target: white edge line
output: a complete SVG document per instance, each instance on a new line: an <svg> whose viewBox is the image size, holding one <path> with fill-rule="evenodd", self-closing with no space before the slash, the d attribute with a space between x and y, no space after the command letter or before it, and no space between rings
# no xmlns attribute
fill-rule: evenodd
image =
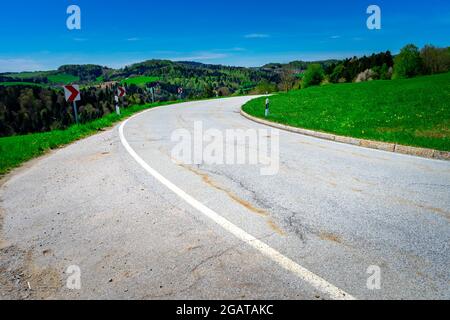
<svg viewBox="0 0 450 320"><path fill-rule="evenodd" d="M147 164L131 147L127 141L123 133L125 125L132 119L149 111L155 110L160 107L156 107L135 115L131 117L122 123L119 128L119 134L121 142L127 151L148 173L190 205L224 229L229 232L242 241L251 246L265 256L285 269L291 272L316 289L330 296L330 298L340 300L356 300L356 298L328 282L319 276L313 273L282 254L243 230L232 223L185 192Z"/></svg>

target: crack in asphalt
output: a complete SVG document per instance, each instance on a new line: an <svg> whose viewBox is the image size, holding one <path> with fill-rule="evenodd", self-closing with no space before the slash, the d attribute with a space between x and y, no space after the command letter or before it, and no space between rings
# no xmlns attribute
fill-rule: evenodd
<svg viewBox="0 0 450 320"><path fill-rule="evenodd" d="M260 207L269 212L273 215L273 211L277 213L276 218L282 218L278 220L284 221L283 228L288 227L298 238L305 245L307 240L306 234L311 232L309 228L298 221L296 221L296 226L292 221L294 217L302 213L295 211L291 210L287 208L280 204L267 201L258 196L257 192L253 190L248 186L244 184L243 180L238 180L233 176L225 172L221 172L217 170L209 169L203 166L197 165L198 169L205 171L209 173L217 176L221 176L226 178L237 186L251 194L252 200ZM289 216L286 218L284 217Z"/></svg>

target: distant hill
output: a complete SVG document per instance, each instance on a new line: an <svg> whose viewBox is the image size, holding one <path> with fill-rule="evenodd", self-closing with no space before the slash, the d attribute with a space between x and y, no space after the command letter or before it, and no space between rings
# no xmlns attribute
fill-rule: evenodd
<svg viewBox="0 0 450 320"><path fill-rule="evenodd" d="M35 72L9 73L0 74L0 83L5 82L20 82L46 84L52 86L74 83L85 85L96 85L103 82L114 81L130 84L140 85L142 81L125 81L130 78L145 77L157 78L163 86L175 86L175 93L178 87L183 87L187 92L197 95L206 90L212 91L221 89L230 93L243 93L250 88L254 88L258 82L264 80L274 82L280 81L275 73L257 68L232 67L228 66L205 64L194 62L175 62L167 60L149 60L119 69L114 69L97 65L63 65L56 70Z"/></svg>
<svg viewBox="0 0 450 320"><path fill-rule="evenodd" d="M64 65L55 70L48 71L13 73L6 73L0 74L0 82L18 83L22 82L43 84L51 86L58 86L73 83L84 85L98 85L104 82L115 81L132 85L146 86L145 78L158 79L158 83L168 88L174 86L173 90L177 91L177 87L182 87L194 96L198 96L202 91L217 91L236 94L245 93L255 89L259 83L264 82L277 86L282 82L283 72L287 70L293 74L301 73L312 63L320 64L330 74L334 67L342 61L338 60L308 61L293 61L285 64L277 63L271 63L260 67L252 68L207 64L196 62L184 61L176 62L168 60L149 60L133 64L120 69L114 69L103 66L90 64L86 65Z"/></svg>
<svg viewBox="0 0 450 320"><path fill-rule="evenodd" d="M109 68L96 65L65 65L60 67L56 70L31 72L7 73L0 74L0 82L27 82L44 84L55 85L60 85L73 83L75 82L83 84L87 84L97 82L98 78L104 75L111 74L114 70Z"/></svg>

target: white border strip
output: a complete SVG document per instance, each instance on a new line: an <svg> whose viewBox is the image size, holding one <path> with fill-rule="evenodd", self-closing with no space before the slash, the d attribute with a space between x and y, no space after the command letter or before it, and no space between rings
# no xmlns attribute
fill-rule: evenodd
<svg viewBox="0 0 450 320"><path fill-rule="evenodd" d="M186 202L194 208L239 239L251 246L265 256L282 267L291 272L316 289L328 295L333 299L344 300L355 300L356 298L328 282L322 278L308 270L256 238L235 225L188 194L171 182L150 166L131 148L124 135L124 128L128 121L139 115L157 108L153 108L133 116L122 123L119 128L119 134L122 144L130 155L151 175Z"/></svg>

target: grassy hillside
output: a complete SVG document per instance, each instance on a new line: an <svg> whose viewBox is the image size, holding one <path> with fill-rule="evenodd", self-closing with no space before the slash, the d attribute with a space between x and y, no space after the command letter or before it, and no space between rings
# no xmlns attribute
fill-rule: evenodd
<svg viewBox="0 0 450 320"><path fill-rule="evenodd" d="M329 85L293 91L285 94L276 95L271 98L271 113L268 120L294 126L342 135L422 147L434 148L439 150L450 151L450 73L420 77L410 79ZM264 97L249 102L244 107L244 111L258 117L264 118Z"/></svg>
<svg viewBox="0 0 450 320"><path fill-rule="evenodd" d="M80 81L80 79L78 76L74 76L69 74L65 74L64 73L60 74L56 74L48 76L47 78L50 83L57 84L69 84L74 83Z"/></svg>
<svg viewBox="0 0 450 320"><path fill-rule="evenodd" d="M0 86L14 86L16 85L21 86L30 85L41 86L60 85L69 84L80 81L80 77L75 76L68 74L61 73L57 73L49 75L45 75L42 73L37 72L35 73L24 73L19 76L14 77L13 79L20 79L24 82L12 81L0 82ZM38 76L38 75L42 76L48 80L48 83L42 83L28 82L24 80L32 79ZM9 77L13 78L10 76L6 76Z"/></svg>
<svg viewBox="0 0 450 320"><path fill-rule="evenodd" d="M120 83L124 84L131 85L133 84L139 86L144 86L148 83L151 83L156 82L160 79L158 77L146 76L135 76L137 77L132 77L124 80Z"/></svg>

